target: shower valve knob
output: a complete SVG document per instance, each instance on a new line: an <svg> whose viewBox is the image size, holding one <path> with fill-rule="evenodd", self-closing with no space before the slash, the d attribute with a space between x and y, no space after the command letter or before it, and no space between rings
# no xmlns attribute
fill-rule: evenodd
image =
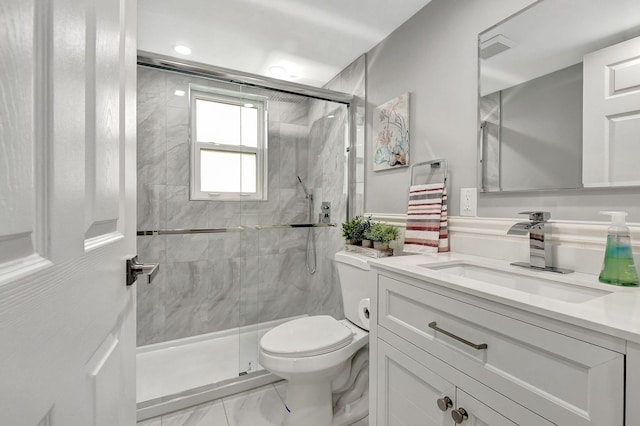
<svg viewBox="0 0 640 426"><path fill-rule="evenodd" d="M330 202L322 202L321 207L320 222L323 223L330 223L331 221L331 209Z"/></svg>

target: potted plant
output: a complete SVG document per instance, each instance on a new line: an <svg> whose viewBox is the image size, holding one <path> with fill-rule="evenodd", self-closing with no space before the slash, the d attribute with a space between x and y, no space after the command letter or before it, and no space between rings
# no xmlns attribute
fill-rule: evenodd
<svg viewBox="0 0 640 426"><path fill-rule="evenodd" d="M381 223L375 223L371 225L371 226L367 233L366 232L365 238L370 239L374 242L374 248L378 248L380 249L389 247L389 242L396 239L399 234L398 228L392 225Z"/></svg>
<svg viewBox="0 0 640 426"><path fill-rule="evenodd" d="M347 241L347 244L357 245L361 244L362 240L364 239L364 235L369 229L371 225L370 218L365 218L360 215L354 217L350 220L342 223L342 234L343 238Z"/></svg>

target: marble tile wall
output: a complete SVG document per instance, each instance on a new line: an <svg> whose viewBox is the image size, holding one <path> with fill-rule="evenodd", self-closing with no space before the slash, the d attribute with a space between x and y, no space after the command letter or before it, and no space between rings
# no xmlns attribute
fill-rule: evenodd
<svg viewBox="0 0 640 426"><path fill-rule="evenodd" d="M145 262L160 262L160 271L152 285L138 284L138 346L307 313L326 313L342 318L341 297L332 257L342 244L339 228L319 228L314 230L317 241L318 272L311 277L305 266L307 229L256 230L254 226L260 224L308 222L308 205L297 175L314 194L314 216L316 221L321 201L332 201L335 222L341 222L346 215L346 175L344 165L344 130L347 107L278 93L269 103L268 200L261 202L189 201L188 99L173 95L176 88L187 91L189 83L230 89L236 85L139 66L138 73L138 229L220 227L241 225L246 227L242 233L154 236L138 237L138 255ZM328 111L335 111L336 119L327 120Z"/></svg>
<svg viewBox="0 0 640 426"><path fill-rule="evenodd" d="M354 142L354 148L351 159L351 168L349 182L351 193L351 198L349 208L350 217L364 212L364 211L365 141L365 133L366 129L365 122L366 90L366 55L363 54L348 66L325 85L325 88L354 95L350 110L353 121L353 129L350 130L353 136Z"/></svg>

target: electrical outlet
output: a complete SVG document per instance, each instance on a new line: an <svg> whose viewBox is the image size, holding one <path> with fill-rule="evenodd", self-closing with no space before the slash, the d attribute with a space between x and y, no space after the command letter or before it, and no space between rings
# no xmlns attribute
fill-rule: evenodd
<svg viewBox="0 0 640 426"><path fill-rule="evenodd" d="M477 216L477 188L460 188L460 216L470 216L474 217Z"/></svg>

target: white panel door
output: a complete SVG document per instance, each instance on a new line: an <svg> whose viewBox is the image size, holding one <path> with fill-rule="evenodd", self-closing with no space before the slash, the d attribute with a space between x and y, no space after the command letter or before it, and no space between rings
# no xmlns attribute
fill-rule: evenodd
<svg viewBox="0 0 640 426"><path fill-rule="evenodd" d="M584 57L583 110L583 183L585 187L617 186L636 185L640 184L640 169L637 164L640 153L640 37L588 54Z"/></svg>
<svg viewBox="0 0 640 426"><path fill-rule="evenodd" d="M135 253L135 143L136 1L130 0L5 0L0 2L0 425L120 426L135 425L135 288L125 286L125 258Z"/></svg>
<svg viewBox="0 0 640 426"><path fill-rule="evenodd" d="M453 421L450 415L455 400L455 386L419 363L382 340L378 340L377 375L377 421L379 426L413 426L418 425L433 426L454 425ZM438 407L438 400L445 398L451 399L451 405L443 411Z"/></svg>

